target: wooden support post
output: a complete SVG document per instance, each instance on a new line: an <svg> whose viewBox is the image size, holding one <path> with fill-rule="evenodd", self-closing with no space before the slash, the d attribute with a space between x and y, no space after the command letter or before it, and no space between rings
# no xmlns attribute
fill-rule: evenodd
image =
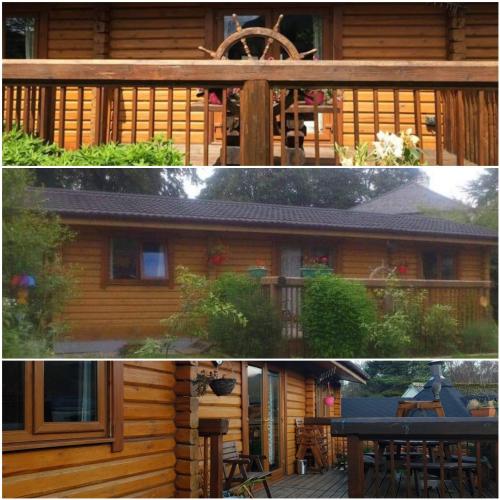
<svg viewBox="0 0 500 500"><path fill-rule="evenodd" d="M177 498L199 498L199 493L198 475L199 463L198 449L199 445L199 434L198 430L199 422L198 412L199 400L195 395L192 381L196 376L196 369L195 362L187 361L178 361L176 365L176 383L175 387L176 399L175 409L176 413L175 421L176 427L175 437L176 443L176 463L175 468L176 474L175 485Z"/></svg>
<svg viewBox="0 0 500 500"><path fill-rule="evenodd" d="M45 86L40 88L40 103L41 107L40 112L39 134L42 139L48 142L53 142L54 138L55 108L55 94L56 88L54 87Z"/></svg>
<svg viewBox="0 0 500 500"><path fill-rule="evenodd" d="M349 435L347 438L347 450L348 472L348 493L350 498L364 498L364 472L362 442L358 436L354 435Z"/></svg>
<svg viewBox="0 0 500 500"><path fill-rule="evenodd" d="M458 9L449 11L448 24L448 60L466 60L466 44L465 40L466 36L465 30L466 22L464 9L460 7Z"/></svg>
<svg viewBox="0 0 500 500"><path fill-rule="evenodd" d="M223 494L223 482L224 478L223 471L223 463L221 459L223 454L223 435L216 435L210 437L210 498L222 498Z"/></svg>
<svg viewBox="0 0 500 500"><path fill-rule="evenodd" d="M269 116L270 102L270 89L268 81L264 80L250 80L245 82L243 88L241 96L240 119L240 131L241 135L240 142L241 149L240 164L243 166L256 166L269 165L270 151L271 146L270 141L270 123L271 117Z"/></svg>

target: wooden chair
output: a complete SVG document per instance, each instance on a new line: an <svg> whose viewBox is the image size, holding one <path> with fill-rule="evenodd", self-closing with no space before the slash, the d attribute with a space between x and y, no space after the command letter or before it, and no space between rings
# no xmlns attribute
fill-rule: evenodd
<svg viewBox="0 0 500 500"><path fill-rule="evenodd" d="M296 457L298 459L314 460L315 467L310 469L322 473L329 468L328 453L328 436L324 434L321 428L317 426L311 425L305 426L302 418L297 418L295 423L296 441L297 450Z"/></svg>
<svg viewBox="0 0 500 500"><path fill-rule="evenodd" d="M236 442L223 442L223 464L229 468L229 473L224 466L225 489L229 490L235 485L241 485L255 481L262 482L268 498L272 498L270 489L266 479L273 473L264 471L262 461L266 457L258 455L246 455L237 451Z"/></svg>

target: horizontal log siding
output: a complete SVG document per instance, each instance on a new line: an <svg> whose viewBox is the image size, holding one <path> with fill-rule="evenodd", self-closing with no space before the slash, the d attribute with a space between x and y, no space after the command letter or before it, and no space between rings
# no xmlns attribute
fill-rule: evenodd
<svg viewBox="0 0 500 500"><path fill-rule="evenodd" d="M174 401L173 391L175 366L173 362L127 362L124 367L124 409L125 427L124 446L122 452L112 453L110 444L55 448L3 453L3 497L9 497L102 497L126 496L149 497L173 497L175 476Z"/></svg>
<svg viewBox="0 0 500 500"><path fill-rule="evenodd" d="M297 418L304 419L306 415L306 380L302 375L292 372L287 372L286 377L286 458L285 466L286 473L291 474L295 473L296 436L295 431Z"/></svg>
<svg viewBox="0 0 500 500"><path fill-rule="evenodd" d="M109 233L105 229L76 227L78 234L77 239L64 249L64 261L72 266L77 279L77 294L67 305L64 316L71 328L71 334L76 338L118 338L133 337L138 338L162 333L160 320L179 310L181 297L177 287L112 285L102 288L102 272L104 243ZM240 239L237 235L231 237L221 233L209 237L206 233L179 232L164 234L170 240L169 251L170 265L176 267L180 265L188 267L192 271L213 278L225 272L245 273L249 267L261 263L277 275L278 269L273 270L273 242L262 235L246 236ZM369 242L353 239L330 243L337 253L337 273L345 277L368 278L374 269L384 264L393 266L406 265L408 269L405 279L421 278L420 247L403 242L394 244L389 256L387 241L374 240ZM469 246L460 246L457 254L458 278L462 280L477 280L488 279L487 272L488 261L483 250ZM220 243L226 248L227 260L220 266L208 265L208 250L212 245Z"/></svg>
<svg viewBox="0 0 500 500"><path fill-rule="evenodd" d="M466 59L475 60L479 59L492 60L498 59L498 5L494 3L486 4L469 4L467 8L465 32Z"/></svg>

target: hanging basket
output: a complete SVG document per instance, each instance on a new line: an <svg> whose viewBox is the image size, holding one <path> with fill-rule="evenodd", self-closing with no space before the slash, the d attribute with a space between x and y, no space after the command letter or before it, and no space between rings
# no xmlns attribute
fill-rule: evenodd
<svg viewBox="0 0 500 500"><path fill-rule="evenodd" d="M214 379L209 382L209 385L213 392L218 396L223 396L231 394L235 386L236 382L236 378L221 378L219 379Z"/></svg>
<svg viewBox="0 0 500 500"><path fill-rule="evenodd" d="M324 397L323 401L326 406L330 407L334 405L335 399L333 395L328 395Z"/></svg>
<svg viewBox="0 0 500 500"><path fill-rule="evenodd" d="M307 277L311 278L322 275L328 275L333 273L333 269L329 267L304 267L300 269L302 278L303 277Z"/></svg>

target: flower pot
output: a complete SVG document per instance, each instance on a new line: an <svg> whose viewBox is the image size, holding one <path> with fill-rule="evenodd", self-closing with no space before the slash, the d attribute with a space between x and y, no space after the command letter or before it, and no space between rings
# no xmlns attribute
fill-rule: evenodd
<svg viewBox="0 0 500 500"><path fill-rule="evenodd" d="M327 275L332 274L333 270L332 268L328 267L305 267L300 269L302 278L303 277L308 277L310 278L322 275Z"/></svg>
<svg viewBox="0 0 500 500"><path fill-rule="evenodd" d="M266 276L268 272L267 268L258 266L260 267L252 267L248 269L248 274L252 277L258 279L259 279Z"/></svg>
<svg viewBox="0 0 500 500"><path fill-rule="evenodd" d="M228 395L232 392L234 388L236 383L236 379L232 378L223 378L219 379L214 379L208 383L212 390L217 396L221 396Z"/></svg>
<svg viewBox="0 0 500 500"><path fill-rule="evenodd" d="M209 104L216 105L221 105L222 103L218 96L216 92L212 91L213 92L209 92L209 96L208 101L209 99Z"/></svg>
<svg viewBox="0 0 500 500"><path fill-rule="evenodd" d="M494 417L496 414L496 409L493 407L480 407L482 408L471 409L470 412L471 416L476 417Z"/></svg>
<svg viewBox="0 0 500 500"><path fill-rule="evenodd" d="M320 91L313 91L307 92L304 96L304 98L305 104L310 105L315 105L313 104L319 105L323 104L325 95L323 91L319 90Z"/></svg>
<svg viewBox="0 0 500 500"><path fill-rule="evenodd" d="M329 396L325 396L323 401L326 406L330 407L334 405L335 399L333 395L327 395Z"/></svg>
<svg viewBox="0 0 500 500"><path fill-rule="evenodd" d="M223 264L225 260L225 256L221 254L217 254L209 257L209 260L210 264L217 266Z"/></svg>

